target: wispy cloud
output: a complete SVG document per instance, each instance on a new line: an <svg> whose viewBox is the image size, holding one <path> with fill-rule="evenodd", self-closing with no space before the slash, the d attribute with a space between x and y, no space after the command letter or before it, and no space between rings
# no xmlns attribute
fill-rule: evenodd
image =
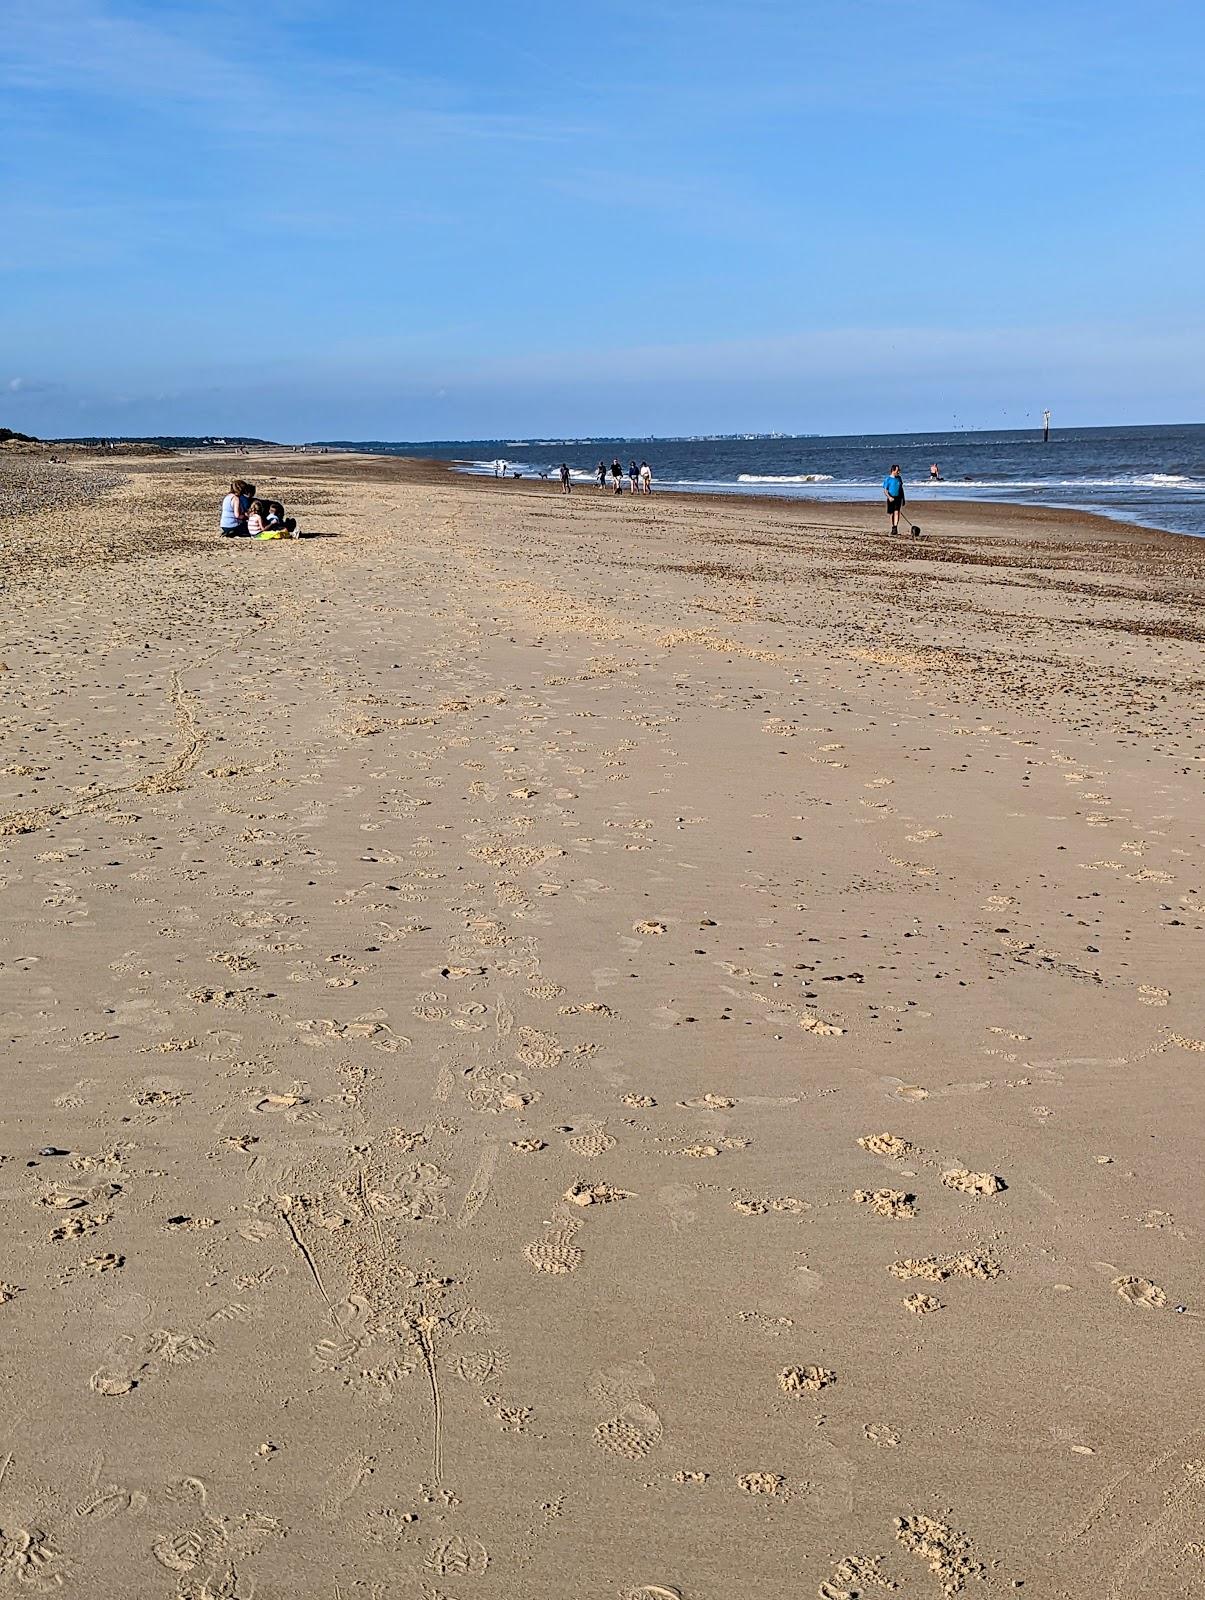
<svg viewBox="0 0 1205 1600"><path fill-rule="evenodd" d="M149 11L113 0L59 0L51 8L34 0L8 0L0 45L0 82L17 92L53 98L72 91L152 112L157 108L204 119L215 139L232 136L264 145L295 145L300 141L338 147L371 141L377 146L438 147L444 140L552 143L576 130L543 117L505 113L459 102L450 85L430 75L408 74L368 60L341 60L307 47L291 34L285 16L206 3Z"/></svg>
<svg viewBox="0 0 1205 1600"><path fill-rule="evenodd" d="M21 397L49 395L57 391L58 385L40 379L21 376L16 376L0 382L0 393Z"/></svg>
<svg viewBox="0 0 1205 1600"><path fill-rule="evenodd" d="M970 378L987 377L994 381L1072 370L1082 378L1113 379L1123 366L1145 369L1180 360L1194 368L1205 359L1205 332L1148 325L1057 324L974 328L855 326L796 330L775 337L668 344L626 344L552 352L544 351L474 364L473 382L493 388L562 383L571 376L589 383L620 383L640 380L703 383L719 387L734 381L796 382L812 385L831 381L902 384L943 381L962 387ZM427 374L431 381L451 380L452 374L436 369Z"/></svg>

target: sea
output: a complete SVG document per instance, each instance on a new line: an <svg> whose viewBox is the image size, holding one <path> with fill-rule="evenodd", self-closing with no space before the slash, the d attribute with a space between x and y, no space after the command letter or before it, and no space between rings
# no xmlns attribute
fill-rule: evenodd
<svg viewBox="0 0 1205 1600"><path fill-rule="evenodd" d="M910 504L916 517L924 501L966 499L1076 508L1159 529L1205 537L1205 424L1052 429L1045 443L1040 429L831 436L752 435L679 438L530 438L437 442L325 441L340 448L447 460L465 473L491 475L504 460L508 476L556 475L563 460L578 483L593 482L598 461L649 462L656 490L768 495L824 501L879 501L883 476L894 462L901 465ZM941 482L929 479L933 463L940 469Z"/></svg>

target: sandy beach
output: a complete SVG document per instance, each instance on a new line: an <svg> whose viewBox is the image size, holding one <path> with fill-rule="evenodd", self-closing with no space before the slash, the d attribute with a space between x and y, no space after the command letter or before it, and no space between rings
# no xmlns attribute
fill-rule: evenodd
<svg viewBox="0 0 1205 1600"><path fill-rule="evenodd" d="M1205 543L1069 513L953 504L924 509L922 542L887 540L878 508L661 495L639 500L533 483L461 480L434 466L367 456L131 458L42 466L0 502L5 628L0 656L3 1116L0 1161L0 1592L160 1600L820 1600L1175 1597L1205 1594L1205 1421L1200 1400L1205 1066L1202 661ZM217 538L217 505L234 473L283 498L313 538L275 544Z"/></svg>

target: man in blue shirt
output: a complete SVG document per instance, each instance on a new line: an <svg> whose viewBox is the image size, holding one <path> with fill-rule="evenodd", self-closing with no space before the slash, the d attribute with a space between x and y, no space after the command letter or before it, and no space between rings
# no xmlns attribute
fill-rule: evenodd
<svg viewBox="0 0 1205 1600"><path fill-rule="evenodd" d="M899 532L899 517L905 502L904 489L900 466L894 463L882 482L890 516L890 532L893 536Z"/></svg>

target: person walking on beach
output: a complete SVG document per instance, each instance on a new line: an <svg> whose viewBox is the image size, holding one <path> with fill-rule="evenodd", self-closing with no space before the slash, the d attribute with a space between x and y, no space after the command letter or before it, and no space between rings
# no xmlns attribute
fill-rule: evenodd
<svg viewBox="0 0 1205 1600"><path fill-rule="evenodd" d="M622 486L623 470L619 459L616 456L612 461L610 470L614 486L614 492L617 496L622 493Z"/></svg>
<svg viewBox="0 0 1205 1600"><path fill-rule="evenodd" d="M890 534L898 534L900 514L905 502L904 488L900 465L894 463L883 481L883 488L890 516Z"/></svg>
<svg viewBox="0 0 1205 1600"><path fill-rule="evenodd" d="M632 495L638 494L639 488L639 473L637 465L634 459L629 462L628 475Z"/></svg>
<svg viewBox="0 0 1205 1600"><path fill-rule="evenodd" d="M651 484L652 478L651 469L646 461L642 461L640 465L639 474L642 492L647 495L652 494Z"/></svg>
<svg viewBox="0 0 1205 1600"><path fill-rule="evenodd" d="M600 461L597 468L597 480L599 489L605 489L606 485L607 471L605 461Z"/></svg>
<svg viewBox="0 0 1205 1600"><path fill-rule="evenodd" d="M570 470L567 464L562 463L560 467L559 472L562 489L562 493L567 494L571 493L571 477Z"/></svg>

